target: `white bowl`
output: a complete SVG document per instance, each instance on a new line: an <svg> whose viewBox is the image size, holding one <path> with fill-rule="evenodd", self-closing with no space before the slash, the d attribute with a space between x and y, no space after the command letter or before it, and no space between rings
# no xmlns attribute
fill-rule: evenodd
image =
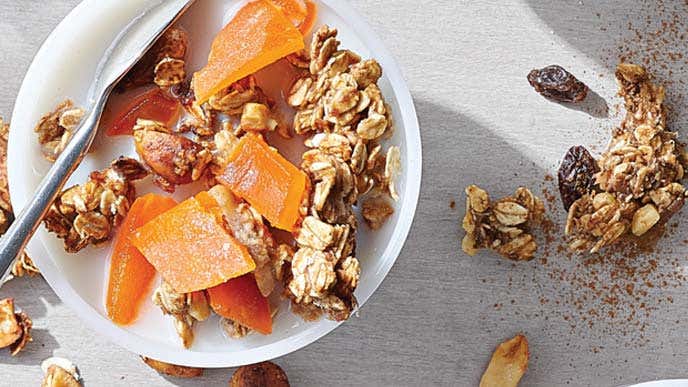
<svg viewBox="0 0 688 387"><path fill-rule="evenodd" d="M41 227L28 246L28 251L55 292L68 305L92 328L133 352L171 363L202 367L224 367L244 365L279 357L308 345L337 327L338 323L327 320L307 324L283 307L275 319L274 334L267 336L255 334L241 340L229 340L222 336L217 317L197 325L194 345L188 350L181 347L170 320L148 301L138 321L130 327L120 327L111 322L105 314L104 299L108 265L109 247L89 248L76 255L65 254L60 241ZM85 0L64 19L46 40L29 69L18 96L11 123L8 163L11 198L16 210L22 209L51 165L42 158L33 129L39 118L68 96L81 106L87 103L87 92L99 59L118 31L147 7L146 1L114 1ZM421 176L421 145L418 123L412 99L399 69L389 53L361 16L346 3L339 0L319 0L319 24L326 23L339 29L342 46L379 61L385 73L380 85L393 110L397 130L388 143L401 146L403 172L398 184L401 198L394 215L382 229L373 233L361 228L357 253L362 265L362 275L356 294L360 304L364 304L383 280L398 256L411 226L419 195ZM204 65L213 35L220 30L232 12L241 2L226 0L203 0L194 5L180 22L190 33L192 51L188 66L195 70ZM73 175L69 185L85 181L90 171L103 168L115 157L121 155L135 155L131 138L110 139L99 136L92 152ZM137 186L140 193L156 189L149 183Z"/></svg>

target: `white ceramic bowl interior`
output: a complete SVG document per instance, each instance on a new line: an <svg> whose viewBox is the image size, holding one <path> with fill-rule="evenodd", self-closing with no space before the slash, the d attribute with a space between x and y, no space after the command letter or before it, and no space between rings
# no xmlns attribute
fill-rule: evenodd
<svg viewBox="0 0 688 387"><path fill-rule="evenodd" d="M205 367L226 367L253 363L274 358L294 351L316 340L334 329L339 324L326 320L308 324L289 312L286 302L276 317L273 334L268 336L253 334L242 340L229 340L222 335L217 317L197 325L194 345L188 351L182 348L169 318L163 316L151 302L147 302L139 319L134 325L122 328L112 323L105 315L104 299L110 247L89 248L75 255L65 254L60 241L41 227L28 246L28 251L55 292L92 328L133 352L176 364ZM150 5L149 1L117 1L85 0L64 19L44 43L29 69L18 96L11 123L8 166L12 201L15 209L22 209L51 165L42 158L33 128L39 118L69 96L77 105L86 106L89 86L100 58L118 31ZM398 184L401 199L392 218L381 230L373 233L362 227L358 241L358 256L362 265L362 275L356 294L362 306L383 280L399 254L410 228L418 199L421 179L421 145L418 123L410 93L394 60L364 20L345 2L338 0L319 0L319 24L326 23L339 29L342 45L368 57L374 57L381 63L385 73L380 85L393 109L396 131L389 143L401 146L403 172ZM203 0L197 2L179 22L191 35L191 56L187 64L194 71L204 65L212 38L229 19L240 2L232 0ZM71 178L69 185L85 181L90 171L106 167L110 160L120 155L135 155L131 137L111 138L99 136L91 153ZM148 180L137 186L139 194L156 190ZM190 193L182 188L176 195L180 200Z"/></svg>

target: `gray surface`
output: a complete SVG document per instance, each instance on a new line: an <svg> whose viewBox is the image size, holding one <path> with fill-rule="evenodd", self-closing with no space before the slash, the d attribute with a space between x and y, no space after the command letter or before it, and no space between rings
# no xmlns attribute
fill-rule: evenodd
<svg viewBox="0 0 688 387"><path fill-rule="evenodd" d="M552 254L546 267L537 261L513 265L486 253L469 259L459 249L462 190L469 183L480 183L496 195L506 194L520 184L541 188L544 174L552 171L565 150L575 142L603 144L608 120L544 101L530 90L524 78L530 68L557 62L570 68L613 106L615 89L612 74L617 45L632 34L626 27L628 21L648 20L650 30L663 17L650 2L628 1L602 2L526 0L454 1L385 0L372 2L357 0L352 3L364 14L397 58L407 78L418 109L424 148L424 180L416 221L399 260L377 293L361 310L360 315L313 345L276 361L284 367L294 385L476 385L496 343L520 331L527 333L533 358L522 385L616 385L651 379L686 376L687 336L680 321L688 301L681 287L655 290L662 296L673 296L673 303L656 303L655 310L642 319L646 326L642 338L621 322L599 320L591 328L581 323L575 329L562 318L571 312L570 303L540 305L542 296L586 294L579 289L548 277L553 267L572 268L575 262ZM0 288L0 297L12 296L35 319L34 340L19 357L0 356L1 384L38 385L41 377L38 363L52 354L71 358L80 368L88 385L196 385L196 381L182 381L161 377L141 363L138 358L86 328L41 279L21 279ZM51 0L49 7L36 0L0 1L0 49L3 53L0 74L4 86L0 92L0 112L9 115L23 75L41 42L78 0ZM201 381L205 385L226 385L232 370L209 370ZM686 122L678 104L683 101L674 92L675 124ZM678 7L683 19L686 11L680 2L664 1L665 7ZM686 72L675 66L672 78L686 79ZM685 253L685 247L675 246L673 254ZM457 210L449 210L450 199L457 202ZM661 70L660 77L668 78L668 70ZM685 45L671 48L685 53Z"/></svg>

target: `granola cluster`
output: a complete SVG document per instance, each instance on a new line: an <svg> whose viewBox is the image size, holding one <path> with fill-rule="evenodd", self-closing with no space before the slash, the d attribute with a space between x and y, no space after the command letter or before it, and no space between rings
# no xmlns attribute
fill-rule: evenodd
<svg viewBox="0 0 688 387"><path fill-rule="evenodd" d="M347 319L356 307L354 292L360 276L360 266L355 254L355 233L358 227L353 208L363 194L375 199L385 209L381 211L364 205L364 218L373 227L378 228L394 210L384 197L399 198L394 187L401 166L399 148L392 147L385 153L380 142L392 133L393 126L390 108L385 102L377 83L382 74L381 66L374 60L361 61L361 57L349 50L340 50L336 30L323 25L314 35L309 52L289 57L292 64L303 69L304 75L294 83L286 101L297 110L294 120L294 132L308 137L305 144L310 149L304 153L301 167L309 176L313 189L302 211L306 216L296 238L298 248L291 259L291 271L287 286L294 310L308 319L316 318L324 311L330 318L338 321Z"/></svg>
<svg viewBox="0 0 688 387"><path fill-rule="evenodd" d="M511 260L522 261L532 259L537 248L537 244L531 232L531 227L539 224L543 219L545 210L543 202L524 187L518 188L513 196L506 197L495 202L491 201L486 191L472 184L465 191L467 196L466 205L466 213L463 220L463 229L467 232L462 242L462 250L472 256L480 249L486 248L494 250L503 256Z"/></svg>
<svg viewBox="0 0 688 387"><path fill-rule="evenodd" d="M9 125L0 118L0 236L6 232L14 219L14 216L9 195L9 187L7 173L7 144L9 132ZM25 275L33 276L40 273L38 269L26 253L21 253L17 258L11 270L12 277L21 277Z"/></svg>
<svg viewBox="0 0 688 387"><path fill-rule="evenodd" d="M31 335L32 321L25 312L15 312L14 300L10 298L0 300L0 348L9 347L11 355L14 356L22 350L28 342L32 341Z"/></svg>
<svg viewBox="0 0 688 387"><path fill-rule="evenodd" d="M129 158L121 157L111 163L110 167L104 170L91 172L89 179L86 183L74 186L63 191L51 206L43 221L48 231L55 233L58 237L64 240L64 247L67 252L74 253L81 250L90 244L97 244L109 240L115 227L119 224L126 214L135 196L135 189L131 182L144 178L148 173L138 161Z"/></svg>
<svg viewBox="0 0 688 387"><path fill-rule="evenodd" d="M81 377L75 365L67 359L58 357L52 357L45 360L41 363L41 368L45 375L41 385L41 387L82 387Z"/></svg>
<svg viewBox="0 0 688 387"><path fill-rule="evenodd" d="M166 315L173 316L175 328L185 348L190 348L194 338L193 328L195 321L205 321L210 315L210 308L204 292L180 293L174 290L167 282L163 281L153 294L153 301L162 311Z"/></svg>
<svg viewBox="0 0 688 387"><path fill-rule="evenodd" d="M41 118L34 130L37 134L39 143L44 157L50 161L54 162L69 142L82 119L84 115L84 110L75 106L71 100L66 100L58 105L55 110Z"/></svg>
<svg viewBox="0 0 688 387"><path fill-rule="evenodd" d="M599 171L594 176L595 185L591 191L573 203L569 210L565 232L571 239L570 247L575 250L589 250L592 254L615 242L629 232L638 237L644 235L655 226L667 220L683 206L687 191L680 182L684 176L683 151L676 139L677 133L666 129L666 111L664 105L665 90L663 86L654 84L647 70L641 66L621 63L617 68L616 75L627 113L621 125L613 131L611 143L598 160Z"/></svg>

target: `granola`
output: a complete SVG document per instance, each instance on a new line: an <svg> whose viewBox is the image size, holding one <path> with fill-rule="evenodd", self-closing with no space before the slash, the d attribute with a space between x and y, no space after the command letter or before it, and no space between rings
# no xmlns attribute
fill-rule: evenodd
<svg viewBox="0 0 688 387"><path fill-rule="evenodd" d="M506 197L495 202L491 201L486 191L472 184L465 191L467 196L466 205L466 213L463 219L463 228L466 233L462 242L462 250L470 255L476 254L479 249L487 248L494 250L506 258L518 261L531 260L537 248L537 244L531 232L531 228L539 224L543 219L545 210L543 202L526 188L520 186L513 196Z"/></svg>
<svg viewBox="0 0 688 387"><path fill-rule="evenodd" d="M144 178L148 173L137 160L121 157L111 163L110 167L100 171L95 171L91 173L88 181L81 185L77 185L64 190L50 207L43 221L48 231L55 233L58 237L64 240L64 247L67 252L76 253L90 244L96 244L104 242L111 238L113 229L119 224L126 214L135 195L135 189L131 182Z"/></svg>
<svg viewBox="0 0 688 387"><path fill-rule="evenodd" d="M680 182L684 177L683 150L676 140L677 132L666 130L666 110L664 104L665 90L663 86L653 83L646 69L637 65L623 63L618 65L616 75L620 89L619 94L624 100L627 113L620 126L613 131L611 143L597 161L600 170L594 176L594 185L589 192L573 203L568 213L565 233L571 238L570 247L575 250L588 250L593 253L618 241L622 236L630 234L640 238L657 225L665 222L675 213L681 209L685 201L686 189Z"/></svg>
<svg viewBox="0 0 688 387"><path fill-rule="evenodd" d="M188 50L189 38L187 33L183 30L176 27L172 27L165 32L158 40L155 44L123 79L119 85L119 89L124 89L147 85L154 82L156 75L156 67L166 58L173 60L184 60Z"/></svg>
<svg viewBox="0 0 688 387"><path fill-rule="evenodd" d="M399 147L392 147L384 154L380 143L392 130L391 110L385 101L377 84L382 74L382 67L373 59L362 61L360 56L349 50L340 50L336 30L324 25L315 32L309 52L296 54L288 61L298 68L305 68L306 58L310 57L309 72L294 83L287 97L288 104L297 109L293 125L296 133L309 136L305 143L309 150L304 153L301 167L309 176L313 189L304 209L306 217L296 239L298 245L291 262L291 271L287 289L293 304L291 309L309 319L325 311L330 319L346 320L357 305L353 294L360 275L360 265L355 256L355 233L358 227L353 208L361 196L371 193L371 198L387 196L399 200L395 185L401 166ZM393 207L389 203L374 214L370 206L364 209L364 219L374 228L380 227L393 211Z"/></svg>
<svg viewBox="0 0 688 387"><path fill-rule="evenodd" d="M75 106L71 100L66 100L61 103L50 113L41 118L34 131L38 136L38 141L41 146L41 150L45 158L54 162L69 142L82 119L84 115L84 110Z"/></svg>
<svg viewBox="0 0 688 387"><path fill-rule="evenodd" d="M290 385L285 372L277 365L271 362L264 362L256 364L248 365L240 367L234 373L230 382L230 387L245 387L260 386L283 387L289 387Z"/></svg>
<svg viewBox="0 0 688 387"><path fill-rule="evenodd" d="M10 201L9 192L9 187L7 175L7 143L9 132L9 124L4 123L0 117L0 235L5 233L14 219L14 216ZM13 277L21 277L25 275L33 276L40 273L38 269L33 262L24 251L16 259L12 267L11 273Z"/></svg>
<svg viewBox="0 0 688 387"><path fill-rule="evenodd" d="M210 315L210 308L204 292L184 293L178 293L167 283L163 281L153 294L153 300L154 304L158 305L164 314L173 316L175 329L181 340L184 347L189 348L194 340L193 326L196 321L205 321Z"/></svg>
<svg viewBox="0 0 688 387"><path fill-rule="evenodd" d="M13 298L7 298L0 301L0 348L9 347L11 355L14 356L22 350L28 342L32 341L31 335L32 321L25 312L16 312Z"/></svg>

